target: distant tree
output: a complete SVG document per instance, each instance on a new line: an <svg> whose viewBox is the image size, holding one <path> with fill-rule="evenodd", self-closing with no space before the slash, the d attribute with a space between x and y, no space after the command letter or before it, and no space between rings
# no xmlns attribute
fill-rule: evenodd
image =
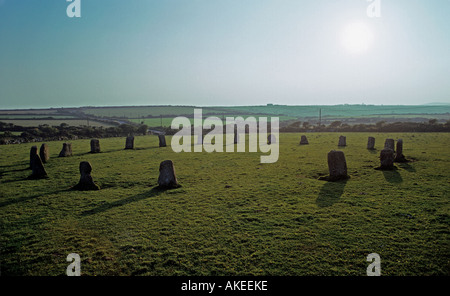
<svg viewBox="0 0 450 296"><path fill-rule="evenodd" d="M330 127L334 127L332 128L337 127L338 127L342 125L342 121L333 121L330 125Z"/></svg>
<svg viewBox="0 0 450 296"><path fill-rule="evenodd" d="M127 124L121 124L119 127L119 128L122 132L122 134L127 135L133 134L136 130L136 129L133 125Z"/></svg>
<svg viewBox="0 0 450 296"><path fill-rule="evenodd" d="M142 134L145 135L147 134L148 129L148 125L144 124L142 124L137 128L137 132Z"/></svg>
<svg viewBox="0 0 450 296"><path fill-rule="evenodd" d="M6 131L1 135L4 137L12 137L13 135L10 131Z"/></svg>
<svg viewBox="0 0 450 296"><path fill-rule="evenodd" d="M383 127L384 126L386 122L384 121L380 121L376 123L376 127L379 129Z"/></svg>
<svg viewBox="0 0 450 296"><path fill-rule="evenodd" d="M431 125L435 125L437 123L437 119L431 119L427 122Z"/></svg>
<svg viewBox="0 0 450 296"><path fill-rule="evenodd" d="M28 139L33 138L33 135L30 133L26 131L24 132L22 132L20 136L22 138Z"/></svg>

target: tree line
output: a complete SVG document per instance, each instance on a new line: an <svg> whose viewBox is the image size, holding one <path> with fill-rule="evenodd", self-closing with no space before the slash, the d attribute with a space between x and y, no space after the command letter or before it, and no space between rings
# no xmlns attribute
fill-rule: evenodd
<svg viewBox="0 0 450 296"><path fill-rule="evenodd" d="M148 131L148 126L144 124L139 125L123 124L111 127L79 126L71 126L65 123L62 123L58 126L50 126L46 124L35 127L27 127L19 126L9 123L0 122L0 144L8 144L60 140L70 140L96 138L121 137L131 135L145 135Z"/></svg>
<svg viewBox="0 0 450 296"><path fill-rule="evenodd" d="M304 122L297 121L285 126L280 127L280 132L450 132L450 119L443 123L439 123L436 119L431 119L427 122L396 122L388 123L384 121L381 121L374 124L355 124L351 125L344 123L341 121L335 121L327 125L314 125Z"/></svg>

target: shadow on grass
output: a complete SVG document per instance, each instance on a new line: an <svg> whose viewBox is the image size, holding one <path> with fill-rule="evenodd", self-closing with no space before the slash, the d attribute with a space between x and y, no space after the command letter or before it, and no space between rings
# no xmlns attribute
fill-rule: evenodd
<svg viewBox="0 0 450 296"><path fill-rule="evenodd" d="M29 169L30 162L28 160L27 162L23 162L15 164L3 166L0 166L1 169L16 168L16 169L7 170L3 170L3 172L12 172L23 171ZM24 168L18 168L16 167L27 166Z"/></svg>
<svg viewBox="0 0 450 296"><path fill-rule="evenodd" d="M5 170L1 170L0 173L0 178L2 178L4 174L9 173L20 172L24 171L31 170L29 161L25 162L4 166L0 166L1 169L7 169ZM4 181L1 183L7 183L16 181L17 180L13 180L9 181ZM10 168L16 168L14 169L8 169ZM18 168L21 167L23 168Z"/></svg>
<svg viewBox="0 0 450 296"><path fill-rule="evenodd" d="M316 200L316 204L320 207L327 207L331 206L338 201L341 196L342 196L347 180L341 180L343 181L327 182L322 186L322 187Z"/></svg>
<svg viewBox="0 0 450 296"><path fill-rule="evenodd" d="M66 192L70 191L70 189L63 189L65 190L60 190L52 192L46 192L41 194L30 196L17 198L15 199L11 199L0 203L0 207L9 206L7 205L16 204L21 202L25 202L33 199L38 198L45 195L50 195L59 193Z"/></svg>
<svg viewBox="0 0 450 296"><path fill-rule="evenodd" d="M161 188L158 186L156 186L149 191L136 195L129 197L116 201L109 203L107 203L90 210L82 212L81 216L88 216L106 211L113 208L125 205L130 203L139 201L145 199L157 196L169 189L165 189Z"/></svg>
<svg viewBox="0 0 450 296"><path fill-rule="evenodd" d="M117 152L124 150L126 149L115 149L113 150L109 150L97 152L92 152L90 151L84 152L73 154L73 156L83 156L90 155L103 154Z"/></svg>
<svg viewBox="0 0 450 296"><path fill-rule="evenodd" d="M403 182L403 180L401 176L397 171L397 170L395 169L391 170L382 170L385 180L391 183L399 183Z"/></svg>
<svg viewBox="0 0 450 296"><path fill-rule="evenodd" d="M18 182L22 181L37 180L49 179L49 177L48 175L44 177L34 177L30 174L29 176L23 178L19 178L10 180L2 181L1 184L4 184ZM19 171L26 171L30 170L31 172L31 169L27 168L28 169L18 170ZM0 179L1 179L3 174L1 172L0 175Z"/></svg>
<svg viewBox="0 0 450 296"><path fill-rule="evenodd" d="M89 151L75 154L72 155L74 156L80 156L93 155L100 154L98 155L104 154L116 152L125 151L133 151L146 150L162 148L164 147L155 146L151 146L149 147L136 147L132 149L125 149L125 147L121 149L108 150L99 152L93 153Z"/></svg>
<svg viewBox="0 0 450 296"><path fill-rule="evenodd" d="M379 152L378 153L377 149L368 149L366 150L370 152L368 153L374 154L378 154Z"/></svg>
<svg viewBox="0 0 450 296"><path fill-rule="evenodd" d="M409 172L416 172L416 169L412 166L407 163L397 163L398 166L403 169Z"/></svg>
<svg viewBox="0 0 450 296"><path fill-rule="evenodd" d="M123 149L126 150L137 150L135 151L144 150L157 149L161 148L165 148L167 147L151 146L149 147L136 147L133 149Z"/></svg>

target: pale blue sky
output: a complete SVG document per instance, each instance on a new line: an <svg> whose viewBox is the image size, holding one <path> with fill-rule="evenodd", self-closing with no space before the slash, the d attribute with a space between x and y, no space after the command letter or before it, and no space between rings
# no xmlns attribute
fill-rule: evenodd
<svg viewBox="0 0 450 296"><path fill-rule="evenodd" d="M450 0L381 0L381 18L369 18L365 10L370 3L365 0L140 0L81 0L81 18L68 18L65 11L70 2L62 0L0 0L0 108L22 108L123 105L258 105L270 103L297 105L322 104L418 104L450 101ZM356 54L348 51L341 45L341 35L345 27L355 21L363 22L373 35L373 42L367 51Z"/></svg>

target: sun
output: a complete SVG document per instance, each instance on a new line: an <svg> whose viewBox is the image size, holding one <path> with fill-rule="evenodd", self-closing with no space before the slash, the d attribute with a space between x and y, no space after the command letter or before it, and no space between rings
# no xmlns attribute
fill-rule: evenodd
<svg viewBox="0 0 450 296"><path fill-rule="evenodd" d="M371 46L373 42L373 35L370 29L365 23L361 22L354 22L349 24L343 29L341 37L341 43L344 48L351 53L359 54L367 51Z"/></svg>

